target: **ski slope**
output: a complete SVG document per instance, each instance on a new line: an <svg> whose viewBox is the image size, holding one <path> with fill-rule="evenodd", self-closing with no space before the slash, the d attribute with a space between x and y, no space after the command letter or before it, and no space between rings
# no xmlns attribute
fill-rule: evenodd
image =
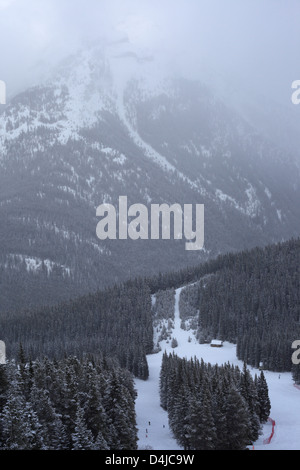
<svg viewBox="0 0 300 470"><path fill-rule="evenodd" d="M160 342L161 352L147 356L149 368L149 379L145 381L135 379L135 385L137 393L136 406L137 421L139 442L139 449L168 450L178 450L182 449L173 437L168 425L168 419L167 412L160 407L159 386L159 378L163 352L174 352L180 357L185 357L189 359L195 356L213 364L222 364L229 362L243 368L243 362L236 359L236 345L224 342L222 348L213 348L206 344L199 344L196 340L191 331L186 331L180 328L181 321L179 315L179 298L182 287L175 292L175 321L172 336L177 339L178 345L174 350L166 340ZM274 434L269 444L263 443L271 435L272 427L270 422L263 426L263 433L254 445L254 450L300 450L300 390L295 387L290 373L278 373L266 371L264 373L268 384L271 403L271 411L270 416L275 422ZM261 373L257 369L249 368L253 375Z"/></svg>

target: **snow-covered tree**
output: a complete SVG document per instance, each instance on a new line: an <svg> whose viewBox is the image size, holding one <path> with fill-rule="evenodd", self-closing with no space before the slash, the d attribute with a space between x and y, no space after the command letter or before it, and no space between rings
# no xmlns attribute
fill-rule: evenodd
<svg viewBox="0 0 300 470"><path fill-rule="evenodd" d="M269 395L268 387L263 371L262 372L261 370L260 375L257 379L257 390L259 406L259 415L260 421L261 423L265 423L267 421L270 414L271 406Z"/></svg>
<svg viewBox="0 0 300 470"><path fill-rule="evenodd" d="M76 414L75 429L74 433L72 435L72 443L73 441L72 450L94 450L95 448L94 440L92 432L87 427L83 408L80 406L78 406Z"/></svg>

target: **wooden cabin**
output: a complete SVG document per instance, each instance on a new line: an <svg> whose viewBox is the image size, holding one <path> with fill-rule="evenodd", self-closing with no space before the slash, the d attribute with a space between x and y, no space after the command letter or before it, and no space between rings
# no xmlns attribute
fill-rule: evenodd
<svg viewBox="0 0 300 470"><path fill-rule="evenodd" d="M223 341L219 340L212 340L210 344L211 347L219 347L217 348L223 347Z"/></svg>

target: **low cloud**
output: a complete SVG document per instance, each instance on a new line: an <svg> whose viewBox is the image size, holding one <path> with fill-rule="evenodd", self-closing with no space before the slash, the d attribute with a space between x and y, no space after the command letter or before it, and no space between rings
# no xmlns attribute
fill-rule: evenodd
<svg viewBox="0 0 300 470"><path fill-rule="evenodd" d="M46 73L49 68L66 55L74 51L85 41L105 37L111 38L124 34L132 44L150 53L157 54L182 74L196 78L201 75L204 63L232 82L243 83L261 93L281 101L290 100L290 83L298 78L298 65L295 60L296 48L300 38L300 32L297 19L300 15L300 1L293 0L187 0L78 0L0 0L0 36L1 60L0 79L7 81L8 96L38 81L41 73Z"/></svg>

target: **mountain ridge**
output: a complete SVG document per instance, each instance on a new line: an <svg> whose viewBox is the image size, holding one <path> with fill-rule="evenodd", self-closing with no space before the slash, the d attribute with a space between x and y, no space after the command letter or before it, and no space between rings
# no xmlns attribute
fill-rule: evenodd
<svg viewBox="0 0 300 470"><path fill-rule="evenodd" d="M194 264L227 251L233 251L286 239L299 234L299 167L287 158L287 154L266 139L212 93L207 86L194 81L166 76L155 61L140 61L140 51L129 52L131 45L121 41L108 51L103 46L85 50L69 59L42 85L31 88L13 98L0 115L0 235L1 245L0 254L1 284L7 295L0 303L0 309L16 309L27 303L29 307L64 300L80 293L86 293L133 276L146 275ZM105 202L116 205L120 195L127 195L130 203L205 204L205 250L193 255L186 253L182 241L99 241L96 236L96 207Z"/></svg>

